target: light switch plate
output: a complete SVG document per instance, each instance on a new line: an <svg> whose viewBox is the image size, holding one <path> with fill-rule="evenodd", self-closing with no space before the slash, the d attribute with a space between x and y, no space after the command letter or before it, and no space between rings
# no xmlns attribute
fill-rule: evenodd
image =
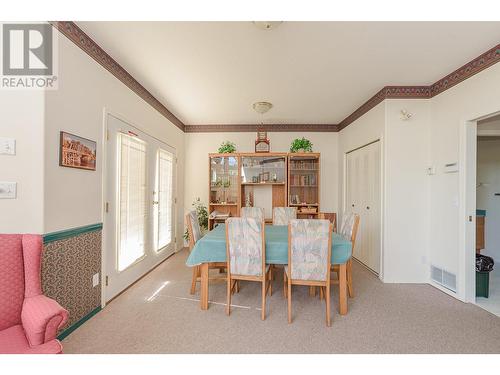
<svg viewBox="0 0 500 375"><path fill-rule="evenodd" d="M15 182L0 182L0 199L15 199L16 197L17 187L17 183Z"/></svg>
<svg viewBox="0 0 500 375"><path fill-rule="evenodd" d="M97 287L95 286L99 285L99 273L95 273L97 274L94 274L92 279L93 285L93 287Z"/></svg>
<svg viewBox="0 0 500 375"><path fill-rule="evenodd" d="M0 137L0 154L3 155L15 155L16 151L16 140L12 138L6 138L2 137L1 139Z"/></svg>

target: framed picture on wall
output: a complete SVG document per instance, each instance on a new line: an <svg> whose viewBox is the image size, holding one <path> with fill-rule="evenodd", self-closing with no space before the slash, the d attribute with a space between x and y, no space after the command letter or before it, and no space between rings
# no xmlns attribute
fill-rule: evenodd
<svg viewBox="0 0 500 375"><path fill-rule="evenodd" d="M60 136L59 165L65 167L75 168L96 171L96 142L76 135L61 131Z"/></svg>

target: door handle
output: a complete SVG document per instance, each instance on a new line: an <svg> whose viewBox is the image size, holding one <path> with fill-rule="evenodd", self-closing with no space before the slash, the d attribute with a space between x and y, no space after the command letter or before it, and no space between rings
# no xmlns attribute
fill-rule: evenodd
<svg viewBox="0 0 500 375"><path fill-rule="evenodd" d="M153 205L158 204L159 204L159 201L153 201L152 204L155 204Z"/></svg>
<svg viewBox="0 0 500 375"><path fill-rule="evenodd" d="M352 208L353 207L356 205L352 204Z"/></svg>

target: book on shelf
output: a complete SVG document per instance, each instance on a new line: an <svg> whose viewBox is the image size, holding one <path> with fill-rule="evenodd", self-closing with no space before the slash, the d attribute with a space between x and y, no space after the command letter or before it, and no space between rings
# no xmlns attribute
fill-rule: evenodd
<svg viewBox="0 0 500 375"><path fill-rule="evenodd" d="M317 176L315 175L291 175L291 184L297 186L307 186L316 185L317 181Z"/></svg>

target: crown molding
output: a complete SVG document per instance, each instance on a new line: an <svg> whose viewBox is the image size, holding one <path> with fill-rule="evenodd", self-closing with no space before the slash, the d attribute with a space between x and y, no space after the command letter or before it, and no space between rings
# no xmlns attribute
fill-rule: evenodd
<svg viewBox="0 0 500 375"><path fill-rule="evenodd" d="M76 45L123 83L140 97L181 130L184 131L184 124L172 113L129 73L115 60L108 54L93 40L72 21L49 21L50 24L58 30Z"/></svg>
<svg viewBox="0 0 500 375"><path fill-rule="evenodd" d="M398 98L407 99L414 98L421 99L428 99L436 96L450 88L500 61L500 44L499 44L487 51L468 63L429 86L387 86L382 89L376 94L358 108L351 114L339 123L339 131L343 129L384 100Z"/></svg>
<svg viewBox="0 0 500 375"><path fill-rule="evenodd" d="M270 132L290 132L297 131L320 132L337 132L343 129L386 99L428 99L436 96L452 87L500 61L500 43L461 67L429 86L385 86L373 96L338 124L219 124L197 125L185 125L131 75L72 21L50 21L49 23L101 65L171 122L186 133L212 132L254 132L260 129Z"/></svg>
<svg viewBox="0 0 500 375"><path fill-rule="evenodd" d="M301 132L305 131L310 132L339 132L338 124L208 124L206 125L185 125L184 131L187 133L202 133L225 132L254 132L258 131L277 132Z"/></svg>
<svg viewBox="0 0 500 375"><path fill-rule="evenodd" d="M452 87L500 61L500 44L497 45L463 66L439 80L430 86L431 93L431 97L433 97Z"/></svg>

